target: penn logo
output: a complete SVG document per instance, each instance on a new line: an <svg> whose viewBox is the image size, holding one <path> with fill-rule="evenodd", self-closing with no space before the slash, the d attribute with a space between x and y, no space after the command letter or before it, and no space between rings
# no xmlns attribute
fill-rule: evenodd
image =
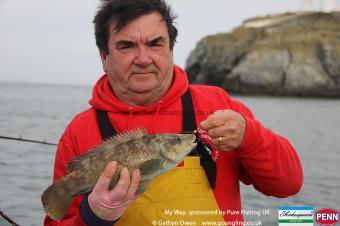
<svg viewBox="0 0 340 226"><path fill-rule="evenodd" d="M315 212L315 222L321 225L326 225L328 226L337 224L339 221L339 212L335 210L327 208L323 208L325 209L321 209Z"/></svg>

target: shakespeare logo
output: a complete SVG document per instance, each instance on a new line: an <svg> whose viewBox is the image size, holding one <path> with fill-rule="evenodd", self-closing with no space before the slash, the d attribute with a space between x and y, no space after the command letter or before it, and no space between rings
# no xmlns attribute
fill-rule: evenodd
<svg viewBox="0 0 340 226"><path fill-rule="evenodd" d="M313 216L313 207L305 206L297 207L299 206L291 207L279 207L278 212L279 212L278 219L279 226L313 226L314 219Z"/></svg>

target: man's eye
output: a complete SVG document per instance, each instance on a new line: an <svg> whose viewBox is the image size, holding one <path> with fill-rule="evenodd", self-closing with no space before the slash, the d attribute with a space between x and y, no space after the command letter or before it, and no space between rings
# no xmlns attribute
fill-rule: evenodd
<svg viewBox="0 0 340 226"><path fill-rule="evenodd" d="M157 42L158 43L151 43L150 46L153 47L161 46L161 44Z"/></svg>
<svg viewBox="0 0 340 226"><path fill-rule="evenodd" d="M135 45L135 44L131 42L127 42L124 41L117 43L116 48L119 50L125 50L133 48Z"/></svg>
<svg viewBox="0 0 340 226"><path fill-rule="evenodd" d="M147 45L150 47L160 47L164 46L165 42L165 39L161 37L157 37L159 38L155 38L147 42Z"/></svg>
<svg viewBox="0 0 340 226"><path fill-rule="evenodd" d="M123 45L118 48L120 49L127 49L132 48L132 45Z"/></svg>
<svg viewBox="0 0 340 226"><path fill-rule="evenodd" d="M163 46L162 41L161 43L158 39L157 41L150 42L149 45L151 47L159 47Z"/></svg>

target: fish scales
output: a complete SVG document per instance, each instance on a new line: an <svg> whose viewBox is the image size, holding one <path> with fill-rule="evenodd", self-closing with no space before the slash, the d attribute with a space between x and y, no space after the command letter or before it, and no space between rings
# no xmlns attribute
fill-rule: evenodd
<svg viewBox="0 0 340 226"><path fill-rule="evenodd" d="M110 184L109 189L113 188L119 180L119 171L126 166L131 174L136 169L141 169L141 181L136 192L138 194L144 192L151 179L176 167L183 159L196 145L195 141L197 137L193 134L158 134L150 135L143 129L135 129L135 130L114 136L101 144L93 148L86 153L77 157L68 163L67 170L68 174L46 189L42 195L42 202L45 211L52 219L57 220L62 218L65 214L69 206L72 202L73 196L83 194L91 191L94 187L104 168L112 161L117 161L117 171Z"/></svg>
<svg viewBox="0 0 340 226"><path fill-rule="evenodd" d="M158 151L153 147L148 146L142 141L146 140L142 138L140 139L133 140L119 144L114 147L105 143L98 147L98 149L108 149L105 147L115 148L115 151L109 151L102 155L94 155L89 158L82 161L79 167L76 172L79 172L75 178L77 186L72 187L76 190L71 191L73 195L81 194L92 190L99 177L101 173L109 162L113 161L117 161L117 172L115 176L110 185L110 188L114 187L118 180L120 171L123 167L123 166L127 167L130 172L132 172L136 169L141 167L144 162L150 159L155 158L159 155L159 151Z"/></svg>

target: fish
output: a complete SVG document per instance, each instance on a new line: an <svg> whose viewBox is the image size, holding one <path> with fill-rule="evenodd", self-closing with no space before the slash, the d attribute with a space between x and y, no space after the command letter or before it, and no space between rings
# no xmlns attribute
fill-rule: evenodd
<svg viewBox="0 0 340 226"><path fill-rule="evenodd" d="M150 135L142 128L138 128L127 132L118 134L97 145L84 154L76 157L68 162L66 170L68 174L49 186L43 193L41 197L42 204L45 212L51 219L56 220L62 219L66 213L73 200L74 196L85 194L91 192L105 167L112 161L117 161L117 170L110 183L109 189L112 189L118 182L121 168L126 167L131 174L135 169L140 169L141 175L141 179L136 192L137 195L142 194L147 188L150 181L156 177L176 167L190 152L197 144L196 135L193 133L178 134L172 133L161 133Z"/></svg>

